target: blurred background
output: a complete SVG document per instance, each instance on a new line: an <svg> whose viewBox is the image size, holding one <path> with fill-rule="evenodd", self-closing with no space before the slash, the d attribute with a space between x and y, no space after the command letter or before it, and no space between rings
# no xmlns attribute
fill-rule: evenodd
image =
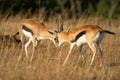
<svg viewBox="0 0 120 80"><path fill-rule="evenodd" d="M3 17L9 18L11 16L15 16L19 14L22 14L21 17L25 16L28 17L34 16L34 15L39 17L40 16L45 17L43 18L47 20L48 18L53 17L57 14L62 14L67 18L74 18L76 19L82 16L101 16L107 18L113 19L114 18L119 18L120 14L120 0L0 0L0 15L1 19Z"/></svg>
<svg viewBox="0 0 120 80"><path fill-rule="evenodd" d="M120 25L120 0L0 0L0 80L120 80ZM34 54L33 60L31 63L30 60L32 53L32 43L29 47L28 50L28 58L26 58L25 53L26 52L22 49L22 45L21 43L19 44L14 40L13 36L18 30L18 25L22 19L27 18L32 18L39 21L39 22L43 22L46 25L47 29L55 30L57 25L56 24L55 20L57 15L58 17L59 24L61 19L61 15L63 15L65 19L64 20L64 31L67 31L69 28L72 29L76 27L80 27L82 25L88 25L92 24L94 25L98 25L104 29L106 29L116 33L116 34L117 35L113 36L106 34L104 39L102 43L103 51L103 59L102 57L103 64L104 65L100 66L100 57L98 51L97 52L95 57L94 64L93 64L90 69L90 62L92 57L92 53L88 45L85 45L82 50L83 55L84 54L85 58L85 62L83 61L79 51L79 48L76 46L74 47L70 56L65 66L63 66L63 63L65 59L68 54L69 48L69 44L67 43L63 44L60 48L55 47L55 45L49 40L43 40L39 42ZM19 40L19 35L18 38Z"/></svg>

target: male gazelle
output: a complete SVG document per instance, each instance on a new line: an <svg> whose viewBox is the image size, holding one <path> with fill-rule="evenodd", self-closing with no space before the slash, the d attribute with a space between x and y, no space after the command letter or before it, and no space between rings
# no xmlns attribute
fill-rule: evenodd
<svg viewBox="0 0 120 80"><path fill-rule="evenodd" d="M36 46L37 46L37 41L41 40L48 39L52 40L55 45L55 43L56 35L57 34L52 31L47 29L45 25L44 24L37 21L38 20L30 19L23 19L19 24L18 28L18 32L14 35L14 38L17 39L15 36L19 34L20 35L20 39L22 43L22 48L24 45L24 35L26 38L27 36L29 40L28 41L27 43L26 41L25 48L26 58L28 55L28 50L27 49L30 43L32 42L33 44L33 50L31 59L32 61L34 51Z"/></svg>
<svg viewBox="0 0 120 80"><path fill-rule="evenodd" d="M82 56L83 59L84 57L81 52L83 44L87 43L91 50L92 50L93 54L92 59L90 65L93 63L96 52L96 48L95 44L96 44L99 50L101 58L102 58L102 53L103 51L101 45L101 43L102 39L103 41L104 33L114 34L113 35L116 33L112 32L111 32L107 30L102 29L102 28L97 25L84 25L77 28L74 28L68 32L63 32L63 22L60 28L60 30L59 28L57 32L58 40L58 46L61 46L64 42L68 42L70 45L70 49L68 54L63 64L64 65L68 59L68 58L71 53L72 49L74 46L75 45L77 45L79 48L79 50ZM58 23L56 20L57 24L58 24Z"/></svg>

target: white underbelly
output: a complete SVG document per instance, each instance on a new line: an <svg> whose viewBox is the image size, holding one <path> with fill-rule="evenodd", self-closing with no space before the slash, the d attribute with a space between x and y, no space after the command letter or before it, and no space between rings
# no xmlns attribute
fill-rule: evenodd
<svg viewBox="0 0 120 80"><path fill-rule="evenodd" d="M81 36L76 42L76 45L78 46L82 46L80 45L87 43L86 36L85 35Z"/></svg>
<svg viewBox="0 0 120 80"><path fill-rule="evenodd" d="M85 35L82 36L76 41L76 45L78 46L82 46L80 45L87 43L87 40ZM103 39L104 33L101 33L99 31L93 39L93 42L101 41Z"/></svg>
<svg viewBox="0 0 120 80"><path fill-rule="evenodd" d="M94 40L94 42L100 41L101 42L104 36L104 33L102 33L98 32L95 37Z"/></svg>
<svg viewBox="0 0 120 80"><path fill-rule="evenodd" d="M36 36L36 38L38 41L41 40L49 39L52 40L51 38L44 36Z"/></svg>
<svg viewBox="0 0 120 80"><path fill-rule="evenodd" d="M27 31L23 29L24 30L22 30L25 37L32 38L32 33ZM49 38L40 36L36 36L36 38L39 42L39 40L49 39ZM52 38L50 38L50 39L51 39Z"/></svg>
<svg viewBox="0 0 120 80"><path fill-rule="evenodd" d="M22 31L23 31L24 36L25 36L29 38L33 37L32 36L32 33L27 31L23 29Z"/></svg>
<svg viewBox="0 0 120 80"><path fill-rule="evenodd" d="M94 39L94 43L95 42L101 39L102 37L103 39L103 33L100 34L100 32L98 32L95 37Z"/></svg>
<svg viewBox="0 0 120 80"><path fill-rule="evenodd" d="M38 36L36 37L38 41L41 40L45 39L45 37L42 37Z"/></svg>

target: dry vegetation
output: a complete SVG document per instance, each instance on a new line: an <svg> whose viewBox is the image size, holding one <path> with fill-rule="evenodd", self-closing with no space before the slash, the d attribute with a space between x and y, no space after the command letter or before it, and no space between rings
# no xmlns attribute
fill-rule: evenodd
<svg viewBox="0 0 120 80"><path fill-rule="evenodd" d="M72 27L71 28L86 24L99 24L102 28L116 32L116 36L111 36L113 35L106 34L104 39L102 43L104 53L103 54L103 64L101 67L99 64L100 58L98 52L96 55L94 62L92 66L90 66L90 61L92 56L92 52L90 50L87 45L83 47L83 52L85 56L86 62L84 63L83 64L82 59L79 53L79 49L75 46L65 66L62 65L62 64L64 60L67 55L69 49L69 45L66 43L59 48L56 48L51 41L47 40L41 41L36 49L34 56L33 62L29 62L31 54L31 50L32 46L29 47L29 57L27 58L25 57L25 53L26 52L22 51L21 44L17 44L12 38L12 34L16 33L18 22L22 19L18 16L13 18L12 17L7 20L1 20L0 29L0 76L0 80L120 80L120 46L120 26L119 22L120 20L114 20L110 21L102 18L97 19L99 18L94 17L86 19L82 18L81 18L77 20L65 20L64 26L66 31L68 27ZM44 22L47 27L53 29L56 25L54 20L49 20L48 22Z"/></svg>

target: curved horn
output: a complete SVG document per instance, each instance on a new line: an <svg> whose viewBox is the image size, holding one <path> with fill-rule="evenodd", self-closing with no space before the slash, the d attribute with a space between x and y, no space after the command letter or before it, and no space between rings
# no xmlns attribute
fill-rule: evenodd
<svg viewBox="0 0 120 80"><path fill-rule="evenodd" d="M56 32L60 32L59 29L58 19L58 15L56 18L56 26L57 24L56 28L57 28Z"/></svg>
<svg viewBox="0 0 120 80"><path fill-rule="evenodd" d="M70 28L68 28L66 32L69 33L70 32Z"/></svg>
<svg viewBox="0 0 120 80"><path fill-rule="evenodd" d="M60 32L63 31L63 26L64 20L62 15L61 20L60 31Z"/></svg>

